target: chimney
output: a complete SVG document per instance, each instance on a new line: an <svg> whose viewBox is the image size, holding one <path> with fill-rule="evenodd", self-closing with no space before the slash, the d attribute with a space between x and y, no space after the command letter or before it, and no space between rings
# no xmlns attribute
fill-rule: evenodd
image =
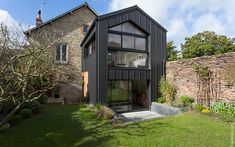
<svg viewBox="0 0 235 147"><path fill-rule="evenodd" d="M40 26L42 24L41 13L41 9L40 11L39 9L38 14L36 18L36 26Z"/></svg>

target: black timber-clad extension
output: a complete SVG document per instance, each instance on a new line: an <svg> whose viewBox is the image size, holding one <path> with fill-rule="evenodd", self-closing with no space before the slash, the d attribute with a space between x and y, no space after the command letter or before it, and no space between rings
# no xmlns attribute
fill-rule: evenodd
<svg viewBox="0 0 235 147"><path fill-rule="evenodd" d="M137 6L133 6L128 8L97 17L81 44L82 48L82 72L88 72L88 90L90 103L99 103L106 104L117 109L125 111L136 109L149 109L151 102L155 100L159 95L158 88L159 90L159 81L161 76L165 74L166 46L166 34L167 30L158 23Z"/></svg>

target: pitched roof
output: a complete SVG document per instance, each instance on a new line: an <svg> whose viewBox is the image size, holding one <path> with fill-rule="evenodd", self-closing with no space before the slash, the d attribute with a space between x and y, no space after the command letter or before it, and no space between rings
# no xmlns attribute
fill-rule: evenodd
<svg viewBox="0 0 235 147"><path fill-rule="evenodd" d="M63 13L62 14L55 17L47 21L40 25L30 29L24 32L26 34L41 27L50 23L63 17L66 16L66 15L71 13L83 7L87 7L88 8L97 16L98 16L98 13L86 2L70 10Z"/></svg>
<svg viewBox="0 0 235 147"><path fill-rule="evenodd" d="M166 32L167 32L167 30L155 20L151 17L149 15L136 5L126 8L116 11L102 15L97 16L97 17L93 22L91 26L83 39L81 43L81 47L82 46L87 38L91 32L95 25L95 21L99 21L99 20L107 18L112 16L117 15L121 13L123 13L131 10L136 9L142 13L154 23L157 25Z"/></svg>
<svg viewBox="0 0 235 147"><path fill-rule="evenodd" d="M125 12L135 9L136 9L142 13L153 22L165 31L167 32L167 30L155 20L140 8L136 5L123 9L116 11L106 14L98 16L97 15L97 20L104 19L112 16L115 15Z"/></svg>

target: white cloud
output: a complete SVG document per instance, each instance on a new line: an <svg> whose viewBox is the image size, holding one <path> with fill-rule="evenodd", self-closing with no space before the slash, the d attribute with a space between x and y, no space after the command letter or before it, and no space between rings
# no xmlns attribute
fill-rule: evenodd
<svg viewBox="0 0 235 147"><path fill-rule="evenodd" d="M226 30L226 29L221 21L217 18L216 17L215 15L211 14L206 14L204 15L203 15L197 18L197 21L194 23L193 28L194 32L193 32L194 34L199 32L206 31L214 31L220 34L225 34Z"/></svg>
<svg viewBox="0 0 235 147"><path fill-rule="evenodd" d="M234 28L235 20L235 15L234 11L235 5L235 0L223 0L225 1L217 0L180 0L182 1L174 0L121 0L123 1L117 0L112 0L109 4L109 11L113 11L135 5L137 5L145 11L152 17L161 24L168 30L168 41L173 40L178 48L179 49L180 44L184 42L184 38L192 35L199 32L208 30L210 31L214 31L217 33L227 35L231 37L235 37L235 26Z"/></svg>
<svg viewBox="0 0 235 147"><path fill-rule="evenodd" d="M0 23L5 25L9 27L10 28L20 29L19 28L20 26L18 24L11 16L8 12L4 10L0 10Z"/></svg>
<svg viewBox="0 0 235 147"><path fill-rule="evenodd" d="M128 7L130 6L137 5L141 8L146 12L149 14L159 22L162 23L166 21L166 16L168 15L167 10L169 7L173 2L173 1L154 0L121 0L123 1L117 0L112 0L109 6L110 6L109 9L111 11L113 11Z"/></svg>
<svg viewBox="0 0 235 147"><path fill-rule="evenodd" d="M172 20L170 26L169 24L168 33L168 40L171 41L169 40L174 40L174 42L177 46L177 48L180 48L181 41L184 40L185 36L189 35L188 34L188 32L186 28L185 30L186 26L184 23L184 21L177 19L176 20Z"/></svg>
<svg viewBox="0 0 235 147"><path fill-rule="evenodd" d="M23 29L27 28L26 27L26 25L22 24L20 24L12 17L11 16L8 12L4 10L0 10L0 24L2 24L6 26L7 26L8 30L12 33L13 36L11 37L13 37L19 41L20 42L24 43L25 41L25 36L23 32Z"/></svg>

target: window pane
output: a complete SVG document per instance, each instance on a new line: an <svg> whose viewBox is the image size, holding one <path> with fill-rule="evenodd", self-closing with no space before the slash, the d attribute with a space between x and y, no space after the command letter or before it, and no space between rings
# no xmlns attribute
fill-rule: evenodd
<svg viewBox="0 0 235 147"><path fill-rule="evenodd" d="M56 51L56 60L59 61L60 61L60 46L57 46Z"/></svg>
<svg viewBox="0 0 235 147"><path fill-rule="evenodd" d="M122 24L122 32L124 32L133 33L134 35L134 27L131 23L127 22L127 23Z"/></svg>
<svg viewBox="0 0 235 147"><path fill-rule="evenodd" d="M108 101L109 103L124 102L128 102L129 100L129 93L131 93L131 89L129 89L129 87L131 84L131 82L127 81L108 81L108 92L107 97L108 95Z"/></svg>
<svg viewBox="0 0 235 147"><path fill-rule="evenodd" d="M130 48L134 49L134 37L130 36L127 36L123 35L123 48Z"/></svg>
<svg viewBox="0 0 235 147"><path fill-rule="evenodd" d="M111 50L108 54L108 67L116 67L118 62L117 60L117 56L116 52L111 52Z"/></svg>
<svg viewBox="0 0 235 147"><path fill-rule="evenodd" d="M88 55L91 55L92 53L92 44L89 44L88 49Z"/></svg>
<svg viewBox="0 0 235 147"><path fill-rule="evenodd" d="M92 43L92 52L95 52L95 40L93 40Z"/></svg>
<svg viewBox="0 0 235 147"><path fill-rule="evenodd" d="M83 25L83 32L86 33L88 32L89 26L87 25Z"/></svg>
<svg viewBox="0 0 235 147"><path fill-rule="evenodd" d="M135 28L135 34L141 35L145 35L142 31L137 28Z"/></svg>
<svg viewBox="0 0 235 147"><path fill-rule="evenodd" d="M136 37L135 40L135 49L147 50L146 49L146 40L147 39L143 38Z"/></svg>
<svg viewBox="0 0 235 147"><path fill-rule="evenodd" d="M109 30L120 31L121 31L121 25L119 25L109 28Z"/></svg>
<svg viewBox="0 0 235 147"><path fill-rule="evenodd" d="M128 52L122 51L109 51L108 56L108 66L111 67L125 67L142 68L147 67L146 62L147 64L147 53Z"/></svg>
<svg viewBox="0 0 235 147"><path fill-rule="evenodd" d="M115 47L120 48L121 46L121 35L118 35L109 33L108 36L108 47Z"/></svg>
<svg viewBox="0 0 235 147"><path fill-rule="evenodd" d="M67 45L62 45L62 61L66 61L67 51Z"/></svg>

